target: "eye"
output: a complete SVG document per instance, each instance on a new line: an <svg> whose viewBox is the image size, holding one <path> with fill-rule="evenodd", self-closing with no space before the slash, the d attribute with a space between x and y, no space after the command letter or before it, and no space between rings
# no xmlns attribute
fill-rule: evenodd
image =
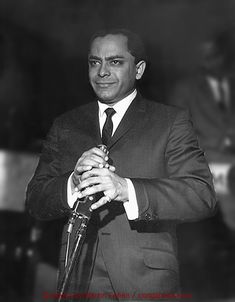
<svg viewBox="0 0 235 302"><path fill-rule="evenodd" d="M117 59L113 59L115 60L110 61L110 64L115 66L123 64L122 63L122 61Z"/></svg>
<svg viewBox="0 0 235 302"><path fill-rule="evenodd" d="M101 63L97 60L89 60L89 65L92 66L96 66L100 64Z"/></svg>

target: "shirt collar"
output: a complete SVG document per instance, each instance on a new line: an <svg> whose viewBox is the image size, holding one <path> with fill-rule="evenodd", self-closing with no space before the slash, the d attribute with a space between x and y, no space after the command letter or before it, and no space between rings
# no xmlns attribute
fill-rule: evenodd
<svg viewBox="0 0 235 302"><path fill-rule="evenodd" d="M117 114L118 115L122 117L125 113L132 102L136 96L137 95L137 91L136 89L127 96L118 102L114 105L112 107L116 112ZM101 117L105 114L104 111L109 107L111 107L107 104L102 103L99 101L98 100L99 112L99 117Z"/></svg>

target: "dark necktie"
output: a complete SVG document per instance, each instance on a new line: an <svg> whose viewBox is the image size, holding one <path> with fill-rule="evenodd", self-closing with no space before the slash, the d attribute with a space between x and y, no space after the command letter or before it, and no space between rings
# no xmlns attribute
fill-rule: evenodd
<svg viewBox="0 0 235 302"><path fill-rule="evenodd" d="M107 118L106 116L106 120L102 130L102 142L104 145L108 145L109 142L111 137L112 137L113 126L112 117L115 113L115 110L112 108L107 108L105 111Z"/></svg>

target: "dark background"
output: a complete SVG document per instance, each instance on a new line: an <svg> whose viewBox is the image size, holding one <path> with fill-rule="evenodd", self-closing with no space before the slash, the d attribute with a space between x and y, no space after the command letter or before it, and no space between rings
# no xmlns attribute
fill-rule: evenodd
<svg viewBox="0 0 235 302"><path fill-rule="evenodd" d="M147 96L159 102L164 102L174 82L183 76L192 74L195 70L199 60L197 47L199 42L216 32L226 30L233 31L235 20L235 2L231 0L131 0L88 0L84 1L60 0L14 0L0 0L0 7L0 100L0 146L12 149L40 149L40 144L37 140L43 138L48 130L54 117L64 111L87 101L91 94L87 79L87 44L90 34L99 28L108 27L126 27L137 32L142 36L147 47L149 58L149 65L142 84L142 92Z"/></svg>
<svg viewBox="0 0 235 302"><path fill-rule="evenodd" d="M63 112L88 101L93 96L88 83L87 68L87 45L90 35L98 29L106 27L126 27L140 34L146 45L149 59L147 71L141 84L141 92L147 97L159 102L165 102L175 82L181 78L193 75L196 71L200 60L198 48L199 43L218 32L229 31L235 38L235 0L79 0L0 0L0 189L4 188L6 194L0 194L0 265L4 265L4 270L0 270L0 301L28 301L34 285L35 267L34 263L40 259L56 267L59 237L57 224L39 226L39 232L48 234L41 242L40 251L42 255L31 258L26 255L30 249L34 249L35 237L32 233L32 225L35 232L35 224L25 215L23 206L25 186L35 167L35 157L41 149L41 144L54 118ZM211 267L203 267L207 260L202 260L200 268L200 250L190 246L191 242L200 242L199 247L206 248L207 244L198 234L192 232L189 227L180 239L189 242L180 249L180 256L184 266L182 270L185 291L199 297L200 302L203 298L214 299L229 296L222 284L233 281L235 275L224 280L213 274L213 265L216 269L217 263L213 263ZM14 169L19 169L16 179L25 179L19 185L19 189L12 190L12 184L16 184L14 175L9 176ZM28 164L27 172L21 167L25 160ZM222 251L222 259L227 257L226 251ZM205 287L204 278L210 278ZM5 245L10 249L10 253L6 253ZM20 255L17 251L18 246L22 248ZM220 267L220 271L227 268ZM10 202L6 195L10 197ZM229 260L225 261L229 265ZM25 253L26 257L21 256Z"/></svg>

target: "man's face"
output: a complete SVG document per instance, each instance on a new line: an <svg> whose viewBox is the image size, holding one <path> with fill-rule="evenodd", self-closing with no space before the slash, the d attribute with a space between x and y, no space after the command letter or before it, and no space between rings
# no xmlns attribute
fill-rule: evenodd
<svg viewBox="0 0 235 302"><path fill-rule="evenodd" d="M89 75L90 83L94 91L101 102L113 105L125 97L134 89L136 80L137 70L135 59L128 50L127 45L127 37L121 34L113 35L110 34L103 37L96 37L92 43L88 58L89 68Z"/></svg>
<svg viewBox="0 0 235 302"><path fill-rule="evenodd" d="M223 75L224 71L224 59L225 59L222 53L220 53L213 42L214 41L209 41L202 44L201 48L202 60L201 65L204 72L212 76L219 77Z"/></svg>

